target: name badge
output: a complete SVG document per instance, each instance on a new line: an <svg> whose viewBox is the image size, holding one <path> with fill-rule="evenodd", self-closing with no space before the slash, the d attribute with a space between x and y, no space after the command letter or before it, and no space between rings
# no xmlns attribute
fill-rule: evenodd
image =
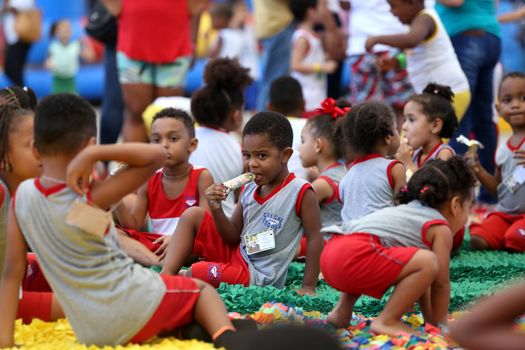
<svg viewBox="0 0 525 350"><path fill-rule="evenodd" d="M110 224L111 220L110 213L98 208L91 206L85 202L75 201L67 215L65 220L66 224L80 229L92 234L102 237L104 236Z"/></svg>
<svg viewBox="0 0 525 350"><path fill-rule="evenodd" d="M508 188L511 193L515 193L525 182L525 167L521 166L517 166L510 176L507 177L504 181L505 186Z"/></svg>
<svg viewBox="0 0 525 350"><path fill-rule="evenodd" d="M275 248L275 241L274 232L271 228L267 230L253 234L247 234L244 238L246 246L246 251L248 255L252 255L258 253L270 250Z"/></svg>

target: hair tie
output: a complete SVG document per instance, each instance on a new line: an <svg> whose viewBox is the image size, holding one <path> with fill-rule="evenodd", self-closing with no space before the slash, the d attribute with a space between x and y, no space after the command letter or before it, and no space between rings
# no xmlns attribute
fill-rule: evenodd
<svg viewBox="0 0 525 350"><path fill-rule="evenodd" d="M317 116L318 115L322 115L326 114L331 116L333 120L334 119L338 119L337 118L345 115L350 109L349 107L341 108L336 106L336 101L332 98L327 98L321 103L321 107L314 110Z"/></svg>
<svg viewBox="0 0 525 350"><path fill-rule="evenodd" d="M422 194L426 193L429 189L429 188L426 184L422 189L421 187L420 194Z"/></svg>

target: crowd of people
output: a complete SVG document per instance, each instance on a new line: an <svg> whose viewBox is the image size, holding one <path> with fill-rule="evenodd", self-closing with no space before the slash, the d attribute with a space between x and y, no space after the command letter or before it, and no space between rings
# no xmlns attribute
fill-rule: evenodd
<svg viewBox="0 0 525 350"><path fill-rule="evenodd" d="M508 72L498 85L495 110L510 126L512 135L498 146L493 109L493 71L502 49L495 3L490 0L393 0L355 1L298 0L254 0L254 29L263 49L261 71L250 41L252 31L245 2L172 1L102 0L108 11L117 18L116 64L125 108L122 143L97 142L97 113L85 99L67 92L75 83L63 73L61 60L81 55L81 44L70 41L69 23L61 21L54 29L58 39L47 64L57 73L53 81L57 92L38 101L30 87L11 86L0 90L0 311L0 347L14 346L14 319L52 321L66 316L80 342L102 346L144 342L158 334L197 337L228 349L245 349L259 337L250 322L232 322L216 289L221 283L283 288L293 260L305 261L302 284L295 293L314 296L320 276L341 295L326 321L335 327L349 327L355 303L362 295L381 298L391 286L395 289L370 329L377 334L415 333L401 317L417 303L426 322L448 333L463 347L475 349L523 349L525 336L513 330L512 320L525 312L522 285L480 305L469 315L452 323L449 318L451 253L461 247L467 230L470 235L470 249L525 252L525 73ZM188 107L176 99L146 117L143 112L159 97L182 96L184 79L195 53L200 18L207 9L216 32L207 51L210 57L203 74L204 85L191 95ZM244 111L245 92L255 79L259 80L258 110L250 116ZM348 98L339 85L345 52L350 61L352 75ZM479 221L469 224L474 204L483 202L490 212ZM99 169L115 162L120 165L108 173ZM152 270L151 266L161 266L160 274Z"/></svg>

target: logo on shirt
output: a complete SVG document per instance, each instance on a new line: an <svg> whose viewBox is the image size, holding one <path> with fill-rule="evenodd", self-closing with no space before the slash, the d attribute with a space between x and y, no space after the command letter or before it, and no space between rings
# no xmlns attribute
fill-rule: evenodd
<svg viewBox="0 0 525 350"><path fill-rule="evenodd" d="M191 207L197 203L197 200L193 197L185 197L185 202L187 206L187 207Z"/></svg>
<svg viewBox="0 0 525 350"><path fill-rule="evenodd" d="M208 278L211 280L220 280L222 273L219 265L210 263L209 265L208 263Z"/></svg>
<svg viewBox="0 0 525 350"><path fill-rule="evenodd" d="M519 232L521 236L525 236L525 230L520 228L518 231Z"/></svg>
<svg viewBox="0 0 525 350"><path fill-rule="evenodd" d="M275 232L276 232L281 229L284 219L281 217L275 214L267 212L266 211L263 215L263 225L271 229Z"/></svg>

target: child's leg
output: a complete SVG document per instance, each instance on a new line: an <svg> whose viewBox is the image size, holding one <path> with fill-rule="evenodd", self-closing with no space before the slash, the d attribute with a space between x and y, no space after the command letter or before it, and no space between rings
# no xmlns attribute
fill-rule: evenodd
<svg viewBox="0 0 525 350"><path fill-rule="evenodd" d="M30 292L24 291L22 294L22 298L19 302L16 319L22 319L24 324L29 324L34 319L39 319L47 322L54 321L60 318L64 318L65 316L61 306L53 293L49 292Z"/></svg>
<svg viewBox="0 0 525 350"><path fill-rule="evenodd" d="M360 296L343 292L341 292L339 300L335 308L331 312L327 318L328 322L338 328L343 328L348 326L352 318L353 308L356 302Z"/></svg>
<svg viewBox="0 0 525 350"><path fill-rule="evenodd" d="M491 249L496 250L501 250L505 248L504 241L504 234L511 224L503 213L493 213L487 217L484 221L478 224L472 224L470 227L471 245L472 249L481 250Z"/></svg>
<svg viewBox="0 0 525 350"><path fill-rule="evenodd" d="M507 230L505 233L505 248L515 252L525 252L525 216L521 216L520 218L515 221Z"/></svg>
<svg viewBox="0 0 525 350"><path fill-rule="evenodd" d="M393 335L404 332L410 334L415 332L400 320L405 311L417 301L426 291L434 280L438 272L438 263L435 254L430 251L424 250L418 250L402 270L395 282L396 286L393 293L381 314L372 322L371 329L374 333Z"/></svg>
<svg viewBox="0 0 525 350"><path fill-rule="evenodd" d="M176 229L169 244L168 244L166 256L161 273L166 274L177 274L180 270L185 262L191 254L193 250L195 237L204 218L205 212L202 208L196 207L190 207L181 216Z"/></svg>
<svg viewBox="0 0 525 350"><path fill-rule="evenodd" d="M160 265L159 257L152 252L145 246L141 243L128 236L125 232L117 229L117 235L119 244L124 252L132 258L136 262L144 266L149 266Z"/></svg>

